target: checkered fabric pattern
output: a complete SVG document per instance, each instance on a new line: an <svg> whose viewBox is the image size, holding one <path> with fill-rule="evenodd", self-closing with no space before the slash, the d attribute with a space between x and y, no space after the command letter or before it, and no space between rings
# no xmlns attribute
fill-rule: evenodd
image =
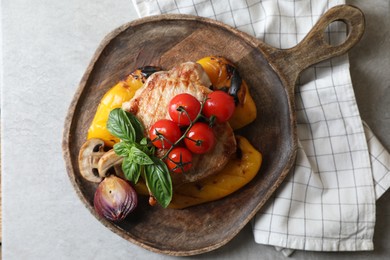
<svg viewBox="0 0 390 260"><path fill-rule="evenodd" d="M294 249L325 251L353 251L373 249L373 236L375 221L375 201L390 187L390 156L367 126L362 123L357 106L350 77L348 57L344 55L321 63L306 69L300 77L296 91L296 108L298 127L299 148L296 161L291 173L265 206L252 221L254 236L257 243L273 245L282 250L287 255ZM218 20L254 36L272 46L279 48L290 48L300 42L326 10L336 5L345 4L345 1L337 0L295 0L148 0L133 0L140 17L165 13L180 13L197 15ZM346 29L343 23L333 22L325 33L331 44L341 43L345 39Z"/></svg>

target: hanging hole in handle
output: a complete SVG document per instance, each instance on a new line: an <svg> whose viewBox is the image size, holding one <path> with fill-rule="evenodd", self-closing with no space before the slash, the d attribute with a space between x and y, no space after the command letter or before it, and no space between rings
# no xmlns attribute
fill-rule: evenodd
<svg viewBox="0 0 390 260"><path fill-rule="evenodd" d="M337 20L330 23L325 30L323 35L325 42L329 44L331 46L336 47L344 43L346 40L348 36L348 27L346 23L341 20Z"/></svg>

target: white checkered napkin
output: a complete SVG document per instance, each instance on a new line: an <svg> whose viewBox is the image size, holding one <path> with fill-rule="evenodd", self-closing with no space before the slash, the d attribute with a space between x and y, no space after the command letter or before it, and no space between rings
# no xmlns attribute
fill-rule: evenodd
<svg viewBox="0 0 390 260"><path fill-rule="evenodd" d="M349 73L348 59L346 55L315 65L303 72L296 90L296 108L298 128L299 148L296 161L293 170L263 209L257 214L252 223L256 243L273 245L286 254L291 253L291 249L326 251L352 251L373 249L372 241L375 221L375 202L390 186L390 155L377 140L369 128L362 123L356 103ZM316 1L304 0L297 1L287 0L272 1L266 0L133 0L140 17L164 13L181 13L197 15L218 20L244 31L277 48L289 48L301 41L324 12L335 5L344 4L345 0L320 0ZM330 43L339 43L345 38L346 30L340 23L332 23L327 33Z"/></svg>

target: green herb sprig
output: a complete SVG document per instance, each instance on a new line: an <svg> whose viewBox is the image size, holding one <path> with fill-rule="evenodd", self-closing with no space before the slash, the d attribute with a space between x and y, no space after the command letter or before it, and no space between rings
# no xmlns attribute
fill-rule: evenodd
<svg viewBox="0 0 390 260"><path fill-rule="evenodd" d="M143 135L144 129L142 123L132 114L127 112L120 108L116 108L111 111L107 122L107 128L110 133L120 139L121 139L121 142L115 144L113 148L116 154L123 157L122 169L126 178L127 179L135 184L138 182L140 177L143 176L147 187L160 205L165 208L168 206L172 198L172 181L166 164L160 159L155 156L155 147Z"/></svg>

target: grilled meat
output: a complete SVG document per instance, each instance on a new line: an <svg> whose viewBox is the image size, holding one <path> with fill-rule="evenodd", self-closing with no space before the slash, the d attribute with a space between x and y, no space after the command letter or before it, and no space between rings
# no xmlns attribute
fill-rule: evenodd
<svg viewBox="0 0 390 260"><path fill-rule="evenodd" d="M145 134L155 122L161 119L170 119L168 111L168 105L171 99L177 95L183 93L188 93L196 97L199 101L203 101L211 91L209 87L211 84L207 75L199 64L192 62L187 62L179 65L168 71L162 71L154 73L148 78L143 87L138 90L133 99L123 104L122 108L138 117L145 127ZM179 185L183 183L196 181L211 175L221 170L226 164L231 156L236 150L236 143L233 131L228 123L216 124L213 129L216 139L216 144L213 150L205 154L193 156L193 165L191 170L184 174L172 174L173 185ZM165 151L159 151L160 156Z"/></svg>

